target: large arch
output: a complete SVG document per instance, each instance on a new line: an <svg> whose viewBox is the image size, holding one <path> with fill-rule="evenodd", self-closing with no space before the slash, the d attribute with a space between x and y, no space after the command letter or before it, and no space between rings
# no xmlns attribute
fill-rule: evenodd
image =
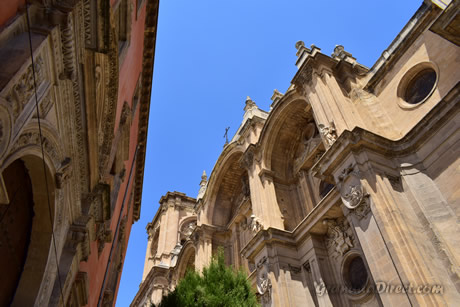
<svg viewBox="0 0 460 307"><path fill-rule="evenodd" d="M29 154L12 159L4 169L3 174L6 182L8 186L12 187L11 182L16 180L25 181L30 180L30 190L32 198L29 204L33 216L30 224L27 225L29 234L29 240L26 248L26 255L23 261L23 268L16 286L16 290L11 301L11 306L33 306L37 302L43 287L45 276L49 266L50 259L54 257L52 253L52 221L55 216L55 200L56 196L53 176L47 163L45 161L45 170L42 158L35 154L34 150L29 150ZM14 191L8 191L11 197L9 206L13 206L17 205L14 200ZM12 176L10 172L11 168L15 168L19 171ZM27 182L24 182L24 193L27 193ZM21 172L27 176L22 178L18 177ZM2 262L2 266L9 265ZM12 207L8 210L14 210Z"/></svg>
<svg viewBox="0 0 460 307"><path fill-rule="evenodd" d="M23 161L32 183L34 210L35 215L33 219L28 254L12 306L47 305L57 274L57 264L52 239L52 230L53 228L57 251L58 255L64 246L69 225L66 219L69 214L70 207L67 199L70 197L70 186L65 184L67 178L61 178L61 186L57 187L56 174L63 171L61 167L64 160L62 144L56 130L45 121L41 122L41 131L43 143L43 154L37 120L32 119L8 149L8 153L0 166L1 173L10 165L16 161ZM71 174L66 172L66 176ZM46 174L47 181L44 180Z"/></svg>
<svg viewBox="0 0 460 307"><path fill-rule="evenodd" d="M243 183L244 179L247 174L246 170L240 165L240 160L243 154L243 148L235 142L230 144L226 147L216 163L215 167L209 180L208 187L204 197L206 223L220 227L226 227L235 210L234 204L237 200L235 197L239 195L243 188Z"/></svg>
<svg viewBox="0 0 460 307"><path fill-rule="evenodd" d="M259 144L261 144L262 158L262 166L274 174L274 183L277 202L281 213L283 217L284 226L285 230L293 230L298 224L308 213L306 197L314 197L310 193L306 193L307 189L305 179L303 183L300 182L300 171L302 162L311 151L317 146L321 144L321 140L311 107L305 97L301 96L294 90L290 90L283 97L274 108L271 112L261 133Z"/></svg>
<svg viewBox="0 0 460 307"><path fill-rule="evenodd" d="M188 270L195 270L195 260L196 250L193 242L188 240L182 248L181 252L178 256L177 264L178 263L179 264L177 268L176 269L176 281L178 282L184 277Z"/></svg>

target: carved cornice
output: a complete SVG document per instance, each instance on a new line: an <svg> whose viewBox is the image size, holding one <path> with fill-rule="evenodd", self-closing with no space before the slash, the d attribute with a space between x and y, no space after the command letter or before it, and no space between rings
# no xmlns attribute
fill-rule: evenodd
<svg viewBox="0 0 460 307"><path fill-rule="evenodd" d="M153 71L153 64L155 49L157 28L159 1L157 0L149 0L146 4L146 17L144 33L144 42L142 72L141 80L142 80L141 88L139 120L138 143L139 149L136 164L136 169L134 185L134 199L133 218L135 222L140 218L140 212L144 171L146 148L148 123Z"/></svg>

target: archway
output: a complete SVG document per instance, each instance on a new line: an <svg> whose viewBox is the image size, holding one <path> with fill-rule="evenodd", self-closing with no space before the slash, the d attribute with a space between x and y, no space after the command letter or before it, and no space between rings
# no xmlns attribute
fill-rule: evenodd
<svg viewBox="0 0 460 307"><path fill-rule="evenodd" d="M9 204L0 206L0 262L2 273L2 278L0 282L0 306L9 306L12 302L22 274L27 256L32 228L32 222L34 214L34 207L32 185L28 172L22 160L16 160L7 167L2 173L9 200Z"/></svg>
<svg viewBox="0 0 460 307"><path fill-rule="evenodd" d="M269 138L268 159L268 164L275 175L274 182L276 197L279 208L284 220L284 228L287 230L293 230L306 215L307 211L305 196L300 183L298 174L303 162L309 154L320 142L319 133L314 120L313 115L305 100L297 99L288 103L285 108L279 111L276 123L273 127Z"/></svg>
<svg viewBox="0 0 460 307"><path fill-rule="evenodd" d="M43 164L43 160L36 156L28 155L15 160L4 169L3 176L10 201L6 208L1 209L6 210L5 219L1 221L3 231L14 230L18 232L13 235L17 242L13 244L2 244L1 248L7 248L6 253L2 253L1 271L12 268L11 262L3 262L7 260L3 255L8 254L16 260L17 265L9 280L5 277L5 290L9 289L4 295L2 290L2 302L8 300L12 306L33 306L39 293L49 256L52 236L52 224L50 219L54 219L54 182L49 169L46 169L46 182ZM2 235L1 240L7 242L12 236L6 236Z"/></svg>
<svg viewBox="0 0 460 307"><path fill-rule="evenodd" d="M230 156L220 171L221 175L218 182L218 187L215 199L214 210L212 216L212 225L226 227L236 212L239 206L245 198L249 196L247 173L245 169L241 167L239 161L242 155L242 152L236 152Z"/></svg>

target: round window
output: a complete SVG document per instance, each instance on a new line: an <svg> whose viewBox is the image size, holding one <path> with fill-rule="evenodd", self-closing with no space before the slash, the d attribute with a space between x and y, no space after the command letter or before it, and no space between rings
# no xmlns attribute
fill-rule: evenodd
<svg viewBox="0 0 460 307"><path fill-rule="evenodd" d="M417 104L424 100L424 99L430 95L436 83L437 76L435 71L431 68L426 68L415 74L415 75L408 83L404 95L404 99L407 103L412 104Z"/></svg>
<svg viewBox="0 0 460 307"><path fill-rule="evenodd" d="M362 290L366 287L368 279L368 273L362 258L359 256L355 256L346 262L346 264L344 267L343 276L345 283L348 288L354 292L358 292Z"/></svg>

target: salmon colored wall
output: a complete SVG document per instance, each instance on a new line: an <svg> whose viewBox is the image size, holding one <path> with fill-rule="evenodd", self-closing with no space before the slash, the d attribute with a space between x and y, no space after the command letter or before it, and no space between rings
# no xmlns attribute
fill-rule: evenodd
<svg viewBox="0 0 460 307"><path fill-rule="evenodd" d="M146 1L144 0L142 9L137 17L136 0L130 0L133 4L130 44L120 70L120 75L115 127L114 134L118 130L120 117L122 108L125 101L132 107L134 92L142 70L143 46L145 18ZM88 273L89 281L89 301L87 306L97 306L98 301L111 248L111 243L107 243L99 258L97 248L97 241L91 242L91 253L87 262L81 262L80 266L80 270ZM124 195L135 153L137 142L139 119L139 111L140 105L138 104L135 116L132 121L130 133L129 158L125 163L126 173L124 182L121 184L111 223L112 234L114 235L119 218ZM129 205L130 196L134 183L135 168L134 168L123 211L121 217L128 215L125 231L125 249L122 254L125 255L129 236L133 220L133 204ZM121 274L119 274L115 296L115 298L117 293ZM118 1L111 1L112 7ZM127 211L129 207L129 214Z"/></svg>
<svg viewBox="0 0 460 307"><path fill-rule="evenodd" d="M13 17L17 15L18 10L24 6L25 4L25 0L11 0L7 1L5 0L1 0L0 3L0 28L1 28Z"/></svg>

